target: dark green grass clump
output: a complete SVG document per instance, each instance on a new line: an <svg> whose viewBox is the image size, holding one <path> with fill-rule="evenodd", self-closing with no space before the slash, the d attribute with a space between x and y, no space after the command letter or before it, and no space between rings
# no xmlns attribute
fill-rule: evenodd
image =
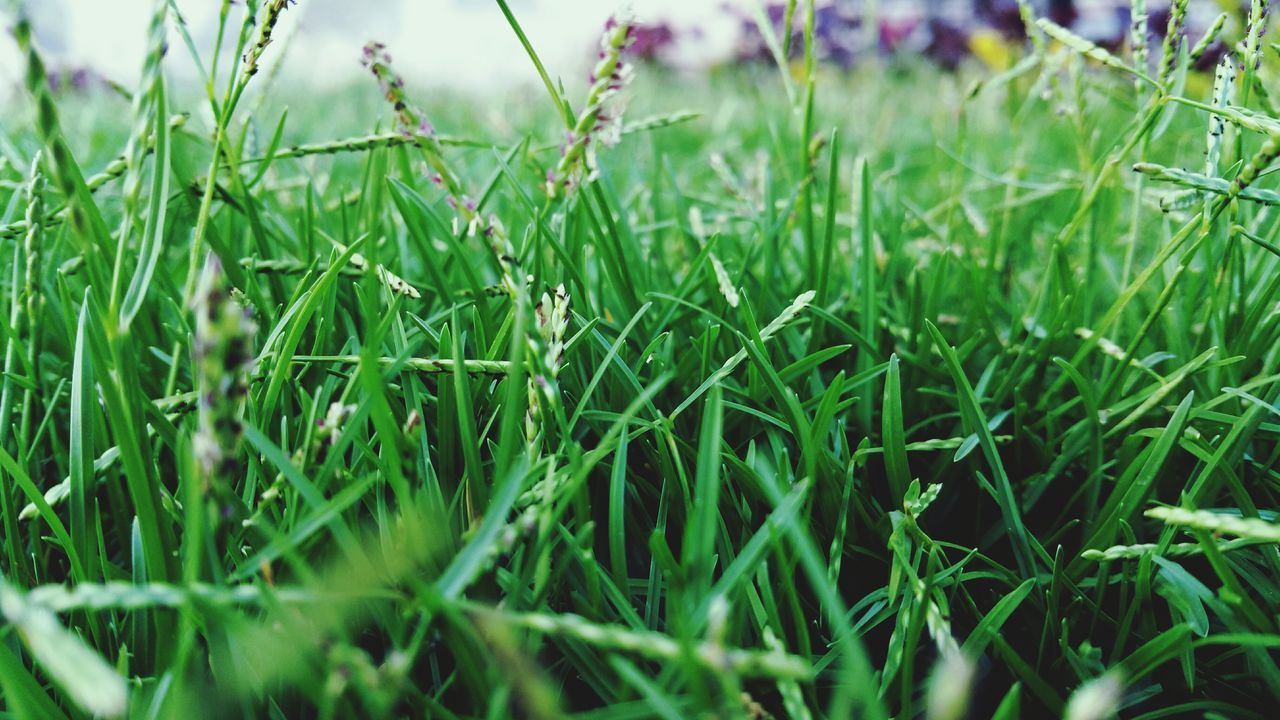
<svg viewBox="0 0 1280 720"><path fill-rule="evenodd" d="M626 22L607 28L593 76L560 80L530 52L550 94L487 101L432 96L396 75L386 47L368 45L369 86L307 98L274 81L287 2L226 3L216 48L197 48L167 0L157 2L146 65L131 96L55 97L20 12L14 34L26 57L26 88L0 124L0 226L5 356L0 416L0 709L8 717L788 717L792 718L1265 717L1280 695L1280 526L1275 515L1280 447L1280 195L1271 176L1280 130L1257 7L1242 26L1214 25L1234 50L1212 78L1187 71L1215 37L1113 55L1043 20L1009 69L941 75L903 60L837 78L818 68L812 54L812 3L798 4L810 51L798 68L741 68L694 80L628 66ZM164 72L165 49L198 54L204 82L180 88Z"/></svg>

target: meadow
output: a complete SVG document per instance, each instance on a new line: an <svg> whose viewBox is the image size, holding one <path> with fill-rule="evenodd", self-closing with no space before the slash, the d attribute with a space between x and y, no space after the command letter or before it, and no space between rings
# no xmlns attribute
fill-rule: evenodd
<svg viewBox="0 0 1280 720"><path fill-rule="evenodd" d="M422 87L396 74L393 49L352 38L352 62L366 63L368 84L316 94L280 82L273 30L291 21L286 0L223 4L215 48L194 43L168 0L159 0L136 85L57 94L19 6L10 15L27 79L0 115L0 338L0 715L7 718L374 717L503 718L1264 718L1280 697L1280 472L1280 193L1270 172L1280 148L1276 49L1265 40L1265 2L1185 39L1177 1L1164 36L1105 51L1026 11L1028 37L995 69L971 61L952 74L913 58L872 59L841 72L816 61L812 2L789 3L802 31L796 53L763 25L775 61L687 76L628 59L627 18L607 27L590 77L548 68L527 48L546 86L487 100ZM165 54L192 53L205 79L179 85L164 73ZM1191 70L1217 42L1230 50L1214 72ZM519 17L501 0L493 6L522 38Z"/></svg>

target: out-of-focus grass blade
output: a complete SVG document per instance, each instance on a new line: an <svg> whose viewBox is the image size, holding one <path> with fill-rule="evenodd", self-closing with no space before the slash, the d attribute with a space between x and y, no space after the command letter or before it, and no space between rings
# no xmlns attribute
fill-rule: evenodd
<svg viewBox="0 0 1280 720"><path fill-rule="evenodd" d="M1080 36L1046 18L1040 18L1036 22L1040 29L1051 37L1077 52L1104 65L1130 74L1152 85L1156 85L1155 81L1145 73L1126 64L1117 57L1095 43Z"/></svg>
<svg viewBox="0 0 1280 720"><path fill-rule="evenodd" d="M48 152L46 158L56 185L66 198L75 235L86 258L86 267L93 286L103 292L110 287L110 279L105 258L111 257L113 249L109 247L111 235L102 214L85 182L81 169L73 154L63 131L57 105L52 95L44 63L32 41L32 27L24 12L20 12L13 33L27 60L26 85L36 103L36 129Z"/></svg>
<svg viewBox="0 0 1280 720"><path fill-rule="evenodd" d="M246 186L252 189L263 179L275 160L283 138L284 130L288 115L287 108L281 114L269 145L260 162L253 177Z"/></svg>
<svg viewBox="0 0 1280 720"><path fill-rule="evenodd" d="M0 643L0 689L10 712L20 720L66 720L67 716L49 697L41 683L34 678L21 661L6 644Z"/></svg>
<svg viewBox="0 0 1280 720"><path fill-rule="evenodd" d="M1018 720L1022 717L1021 708L1021 685L1015 682L1001 701L992 716L992 720Z"/></svg>
<svg viewBox="0 0 1280 720"><path fill-rule="evenodd" d="M29 601L24 594L0 578L0 612L17 630L27 648L48 674L83 711L99 717L120 717L127 708L128 690L124 679L95 652L61 625L53 612Z"/></svg>

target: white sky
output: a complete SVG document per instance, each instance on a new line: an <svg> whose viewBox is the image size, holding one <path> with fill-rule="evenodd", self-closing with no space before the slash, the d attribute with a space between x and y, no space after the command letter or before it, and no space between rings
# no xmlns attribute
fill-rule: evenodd
<svg viewBox="0 0 1280 720"><path fill-rule="evenodd" d="M485 91L535 80L525 54L493 1L483 0L300 0L277 25L280 36L291 35L284 71L293 79L323 84L341 82L362 71L359 65L360 49L368 39L386 42L401 72L417 81ZM50 65L87 66L115 81L134 85L143 59L147 23L155 0L26 0ZM508 0L511 7L552 74L569 81L587 65L593 43L605 20L624 0ZM729 54L737 23L722 7L727 4L741 7L745 0L630 0L629 5L641 20L669 19L678 27L701 27L703 35L695 42L684 43L682 55L691 62ZM215 0L177 0L197 45L206 53L212 44L219 2ZM20 79L20 64L11 38L0 35L0 84L11 85ZM168 70L179 75L191 72L186 51L172 35ZM280 44L267 54L269 60L279 59Z"/></svg>

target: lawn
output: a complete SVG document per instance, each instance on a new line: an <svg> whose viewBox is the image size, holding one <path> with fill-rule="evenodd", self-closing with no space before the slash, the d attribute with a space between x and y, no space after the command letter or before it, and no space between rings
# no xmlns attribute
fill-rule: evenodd
<svg viewBox="0 0 1280 720"><path fill-rule="evenodd" d="M629 59L627 21L604 28L599 63L589 77L540 65L545 85L490 99L423 87L395 72L394 50L352 37L351 56L370 70L366 84L317 92L282 82L271 31L291 21L285 0L226 4L216 50L193 43L167 0L157 1L146 64L131 87L56 93L19 8L11 17L27 80L0 115L0 335L5 347L0 409L0 712L6 718L374 717L527 718L1263 718L1280 698L1280 228L1272 163L1280 152L1275 63L1260 2L1203 37L1105 51L1044 20L999 68L970 63L946 73L912 57L873 59L846 71L821 66L804 32L794 62L745 64L691 76ZM179 83L164 71L166 52L195 54L204 80ZM1213 74L1190 69L1217 38L1233 50Z"/></svg>

